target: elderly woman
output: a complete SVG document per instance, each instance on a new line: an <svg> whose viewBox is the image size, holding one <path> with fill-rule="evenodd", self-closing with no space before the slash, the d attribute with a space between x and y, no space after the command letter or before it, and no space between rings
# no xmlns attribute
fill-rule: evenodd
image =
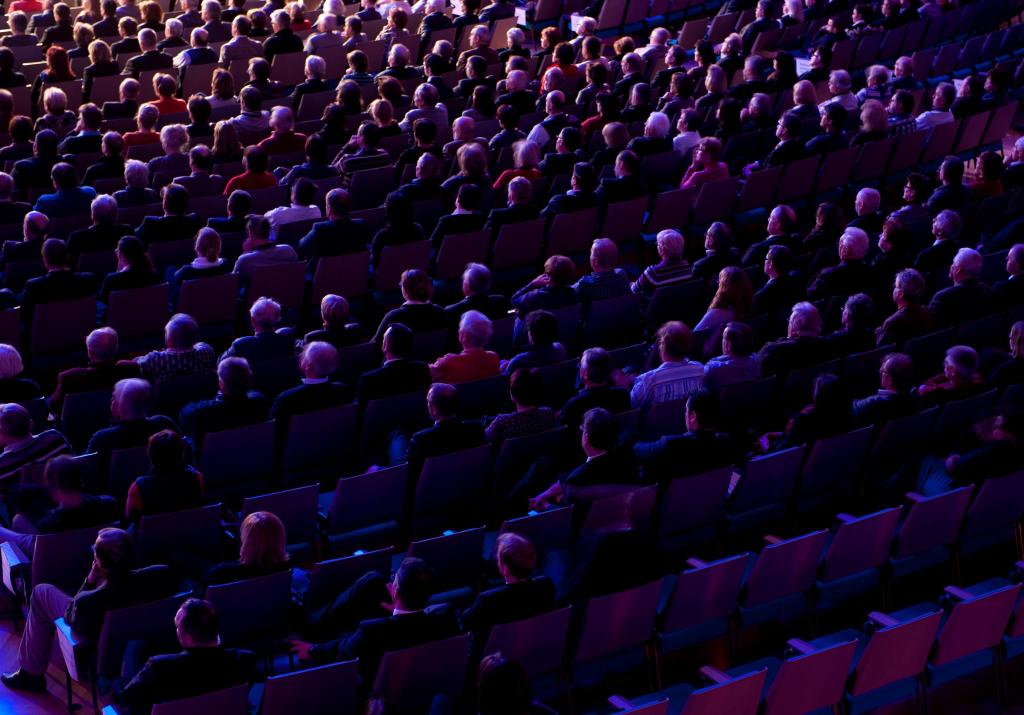
<svg viewBox="0 0 1024 715"><path fill-rule="evenodd" d="M43 130L48 129L62 135L74 128L78 119L76 113L67 109L68 99L64 91L56 87L49 87L43 94L43 104L44 114L36 121L35 130L37 134Z"/></svg>
<svg viewBox="0 0 1024 715"><path fill-rule="evenodd" d="M513 154L514 168L503 171L495 181L493 187L496 191L505 188L515 177L523 177L531 181L539 180L544 176L539 168L542 151L540 146L533 142L524 140L516 143L513 147Z"/></svg>
<svg viewBox="0 0 1024 715"><path fill-rule="evenodd" d="M113 60L110 46L103 39L92 40L88 47L88 56L90 64L83 69L83 102L89 102L94 81L98 77L112 76L120 73L120 66Z"/></svg>
<svg viewBox="0 0 1024 715"><path fill-rule="evenodd" d="M191 172L189 160L186 150L189 139L188 129L183 124L172 124L163 127L160 132L160 142L165 153L164 156L156 157L148 162L149 173L158 186L165 182L160 179L161 175L168 182L179 176L188 176Z"/></svg>
<svg viewBox="0 0 1024 715"><path fill-rule="evenodd" d="M656 289L662 286L675 284L691 277L691 268L684 256L685 250L685 243L681 234L677 230L667 229L659 232L656 238L656 244L658 255L660 259L658 263L648 266L631 286L632 291L650 297Z"/></svg>
<svg viewBox="0 0 1024 715"><path fill-rule="evenodd" d="M500 371L500 358L496 353L486 350L486 345L493 332L492 321L479 311L471 310L462 314L459 321L458 336L459 343L462 348L460 353L449 353L430 365L432 381L451 384L478 380L497 375Z"/></svg>
<svg viewBox="0 0 1024 715"><path fill-rule="evenodd" d="M17 349L7 344L0 344L0 403L20 402L34 399L41 396L41 388L37 383L22 376L24 369L21 357Z"/></svg>
<svg viewBox="0 0 1024 715"><path fill-rule="evenodd" d="M125 165L124 174L126 188L113 194L119 208L154 204L160 202L160 198L156 191L149 187L149 171L146 164L137 160L129 160Z"/></svg>
<svg viewBox="0 0 1024 715"><path fill-rule="evenodd" d="M136 117L137 131L124 133L124 141L126 148L132 146L157 143L161 141L161 134L154 130L160 115L159 109L150 103L139 107Z"/></svg>
<svg viewBox="0 0 1024 715"><path fill-rule="evenodd" d="M660 112L653 112L648 116L644 126L644 133L642 137L637 137L630 141L626 148L634 151L641 158L670 151L672 150L672 141L669 137L670 121L667 114Z"/></svg>

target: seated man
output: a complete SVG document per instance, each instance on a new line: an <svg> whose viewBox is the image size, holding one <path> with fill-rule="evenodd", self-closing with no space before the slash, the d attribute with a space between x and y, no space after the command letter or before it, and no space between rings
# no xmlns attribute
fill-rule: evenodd
<svg viewBox="0 0 1024 715"><path fill-rule="evenodd" d="M516 370L522 368L540 367L560 362L566 359L567 354L563 345L557 341L559 326L558 320L552 313L542 310L531 312L526 318L525 327L529 346L526 351L518 354L508 361L504 363L503 372L510 374Z"/></svg>
<svg viewBox="0 0 1024 715"><path fill-rule="evenodd" d="M80 462L67 455L61 455L48 460L44 472L45 490L50 501L56 505L34 520L22 510L14 515L11 529L0 527L0 542L11 542L24 554L30 557L33 553L36 535L58 533L113 523L119 519L119 505L110 497L83 493L83 468Z"/></svg>
<svg viewBox="0 0 1024 715"><path fill-rule="evenodd" d="M358 344L366 340L365 332L362 326L357 322L349 322L350 310L348 302L344 297L334 294L327 294L321 300L320 305L321 323L322 327L306 334L302 342L303 346L313 342L326 342L339 349Z"/></svg>
<svg viewBox="0 0 1024 715"><path fill-rule="evenodd" d="M0 404L0 446L4 447L0 455L0 483L18 476L22 467L69 451L69 444L61 433L53 429L47 429L35 435L32 434L32 419L27 409L18 403Z"/></svg>
<svg viewBox="0 0 1024 715"><path fill-rule="evenodd" d="M50 219L71 217L89 213L91 204L97 195L94 188L86 186L79 186L78 178L75 168L70 164L62 162L54 165L51 171L51 176L54 193L47 193L39 197L33 209L45 213Z"/></svg>
<svg viewBox="0 0 1024 715"><path fill-rule="evenodd" d="M556 594L554 584L549 577L543 575L532 577L538 562L538 555L533 543L517 533L507 532L498 536L495 546L495 559L497 570L504 582L501 586L480 592L473 604L462 613L462 625L465 630L472 632L484 643L492 626L521 620L545 613L553 608Z"/></svg>
<svg viewBox="0 0 1024 715"><path fill-rule="evenodd" d="M217 366L218 382L218 392L215 398L193 402L182 408L179 421L185 435L191 438L194 446L198 448L207 432L226 430L262 422L268 417L268 401L260 392L250 389L252 384L252 372L244 358L233 357L222 360Z"/></svg>
<svg viewBox="0 0 1024 715"><path fill-rule="evenodd" d="M591 273L583 276L573 286L584 303L630 294L630 283L624 271L617 267L618 259L618 249L614 242L606 238L598 238L592 242L590 254Z"/></svg>
<svg viewBox="0 0 1024 715"><path fill-rule="evenodd" d="M927 408L932 406L966 398L977 394L986 388L982 375L978 372L979 360L977 352L969 346L957 345L948 349L944 359L942 372L926 380L917 390Z"/></svg>
<svg viewBox="0 0 1024 715"><path fill-rule="evenodd" d="M191 317L183 313L177 313L169 320L165 327L165 349L153 351L135 359L142 373L142 377L152 383L174 377L197 374L215 369L216 357L213 348L206 343L197 340L199 329L198 323Z"/></svg>
<svg viewBox="0 0 1024 715"><path fill-rule="evenodd" d="M732 464L738 456L729 435L715 431L712 427L716 405L716 396L704 388L690 394L686 402L685 415L686 432L680 435L666 435L652 442L639 442L634 445L634 456L641 465L645 482L654 482L664 479L694 475Z"/></svg>
<svg viewBox="0 0 1024 715"><path fill-rule="evenodd" d="M270 418L276 420L279 427L287 428L288 422L292 415L316 411L348 403L352 398L352 390L341 381L330 381L337 369L338 355L336 348L327 342L312 342L306 344L299 359L299 369L303 376L302 384L284 391L275 399L270 412Z"/></svg>
<svg viewBox="0 0 1024 715"><path fill-rule="evenodd" d="M427 363L410 359L413 348L413 332L402 323L393 323L385 331L381 346L384 359L382 367L361 374L357 388L357 399L360 405L365 405L369 401L427 389L431 384L431 375Z"/></svg>
<svg viewBox="0 0 1024 715"><path fill-rule="evenodd" d="M324 643L314 644L297 640L293 641L293 648L300 661L321 663L358 658L360 671L365 682L372 682L384 653L448 638L459 633L454 612L446 605L425 609L434 589L433 576L427 564L420 559L410 557L403 560L391 583L385 583L383 575L375 573L367 574L326 609L325 627L337 633L355 627L355 631Z"/></svg>
<svg viewBox="0 0 1024 715"><path fill-rule="evenodd" d="M424 461L429 458L480 446L486 442L483 429L478 421L462 421L457 417L458 394L454 387L445 383L435 382L427 392L427 409L434 423L431 427L418 431L410 437L403 458L409 465L409 475L417 475ZM392 444L392 464L403 461L400 454L403 440L397 438Z"/></svg>
<svg viewBox="0 0 1024 715"><path fill-rule="evenodd" d="M151 390L150 384L144 380L135 378L121 380L115 384L111 402L111 411L112 425L94 433L87 446L87 452L97 452L106 459L113 450L147 445L150 436L163 430L177 431L177 427L171 419L165 416L148 416L148 412Z"/></svg>
<svg viewBox="0 0 1024 715"><path fill-rule="evenodd" d="M572 503L574 498L585 494L585 488L612 485L630 485L638 483L636 466L629 451L620 447L618 423L608 411L601 408L594 408L585 413L582 425L581 446L586 458L584 462L529 501L530 509L543 510L565 502Z"/></svg>
<svg viewBox="0 0 1024 715"><path fill-rule="evenodd" d="M68 265L70 257L65 242L55 238L47 238L42 245L42 261L47 274L27 280L21 298L21 304L23 324L30 327L35 305L56 302L86 297L95 293L97 286L96 278L91 274L73 272ZM36 212L30 212L24 221L29 222L34 217L43 215Z"/></svg>
<svg viewBox="0 0 1024 715"><path fill-rule="evenodd" d="M122 379L141 376L140 367L133 361L116 359L118 348L118 337L114 328L104 327L92 331L86 338L86 344L88 363L85 367L74 367L59 373L57 385L49 401L49 405L53 414L58 416L62 413L63 400L67 394L94 391L104 389L112 389L115 383Z"/></svg>
<svg viewBox="0 0 1024 715"><path fill-rule="evenodd" d="M899 353L889 353L882 360L879 372L880 380L880 388L877 393L853 402L853 417L864 424L882 425L889 420L914 414L920 410L921 402L916 390L914 365L910 356Z"/></svg>
<svg viewBox="0 0 1024 715"><path fill-rule="evenodd" d="M684 323L677 321L668 321L657 332L657 348L662 363L657 367L636 377L631 389L631 401L633 408L648 409L655 404L683 399L702 386L704 371L702 363L688 359L693 339L691 331Z"/></svg>
<svg viewBox="0 0 1024 715"><path fill-rule="evenodd" d="M417 334L427 333L446 328L446 321L443 309L433 301L434 286L429 276L424 270L410 269L402 272L400 286L404 301L400 306L389 311L383 317L373 338L373 342L379 342L385 330L394 323L401 323Z"/></svg>
<svg viewBox="0 0 1024 715"><path fill-rule="evenodd" d="M246 222L247 237L243 245L243 253L236 261L233 272L238 274L243 287L247 288L255 270L262 267L284 263L291 263L298 260L298 256L292 246L285 244L278 245L271 241L271 233L272 229L270 220L265 217L257 215L250 215Z"/></svg>
<svg viewBox="0 0 1024 715"><path fill-rule="evenodd" d="M582 424L583 416L591 409L599 407L607 410L613 414L628 411L630 407L629 393L624 389L616 386L611 382L614 365L610 355L604 348L591 348L584 351L580 359L579 376L583 388L565 403L559 414L559 421L574 431Z"/></svg>
<svg viewBox="0 0 1024 715"><path fill-rule="evenodd" d="M73 597L50 584L36 584L32 591L29 611L18 654L19 670L0 676L0 680L10 689L38 693L46 693L45 673L50 662L55 630L55 620L62 617L72 629L90 639L97 638L107 611L153 600L171 595L176 585L174 576L166 566L153 566L133 571L135 550L129 533L120 529L107 528L100 531L95 542L91 569L83 585Z"/></svg>
<svg viewBox="0 0 1024 715"><path fill-rule="evenodd" d="M128 706L133 715L148 714L155 703L187 698L250 682L256 675L254 654L248 651L225 647L220 643L219 626L219 615L211 602L189 597L181 606L174 617L178 640L183 650L178 653L151 657L123 689L120 700Z"/></svg>
<svg viewBox="0 0 1024 715"><path fill-rule="evenodd" d="M821 337L822 320L819 312L813 304L806 302L800 302L793 306L788 322L787 338L765 344L758 353L758 359L762 366L762 376L784 375L793 370L821 363L831 357L831 350L827 340Z"/></svg>
<svg viewBox="0 0 1024 715"><path fill-rule="evenodd" d="M444 310L446 318L456 326L461 315L469 310L476 310L484 314L493 321L505 317L508 309L508 300L500 294L491 294L492 273L488 267L479 263L468 263L463 271L461 284L463 299L455 303L446 306Z"/></svg>
<svg viewBox="0 0 1024 715"><path fill-rule="evenodd" d="M961 248L956 254L949 270L949 276L953 285L935 293L928 307L934 314L939 323L945 325L955 325L982 317L999 308L992 303L991 290L980 279L984 259L979 252L970 248Z"/></svg>
<svg viewBox="0 0 1024 715"><path fill-rule="evenodd" d="M277 329L281 321L281 306L271 298L261 297L254 302L249 311L254 335L236 338L220 359L237 356L245 358L251 366L253 363L287 357L294 354L294 341L291 329L287 328Z"/></svg>
<svg viewBox="0 0 1024 715"><path fill-rule="evenodd" d="M91 202L91 211L92 225L86 228L71 232L67 241L71 265L77 266L80 255L94 252L115 250L119 241L123 236L132 235L133 230L129 225L117 223L118 206L115 199L109 195L100 195Z"/></svg>

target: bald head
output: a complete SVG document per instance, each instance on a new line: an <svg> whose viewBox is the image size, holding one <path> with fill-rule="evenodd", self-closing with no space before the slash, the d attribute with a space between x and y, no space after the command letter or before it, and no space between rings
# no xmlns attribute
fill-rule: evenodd
<svg viewBox="0 0 1024 715"><path fill-rule="evenodd" d="M25 216L23 223L23 230L24 240L28 241L44 239L47 235L49 224L49 218L43 213L36 211L30 211Z"/></svg>
<svg viewBox="0 0 1024 715"><path fill-rule="evenodd" d="M879 191L873 188L864 188L857 192L855 203L855 209L858 216L873 214L879 211L881 204L881 197Z"/></svg>

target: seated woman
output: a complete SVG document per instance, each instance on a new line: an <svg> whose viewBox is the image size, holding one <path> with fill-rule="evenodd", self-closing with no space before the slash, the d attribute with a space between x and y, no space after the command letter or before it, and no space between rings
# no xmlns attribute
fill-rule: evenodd
<svg viewBox="0 0 1024 715"><path fill-rule="evenodd" d="M1017 321L1012 325L1009 335L1009 353L995 353L995 359L990 361L995 363L989 374L989 381L993 386L1001 388L1013 384L1024 382L1024 321Z"/></svg>
<svg viewBox="0 0 1024 715"><path fill-rule="evenodd" d="M707 311L695 327L694 331L707 330L714 331L726 323L737 320L744 320L752 314L753 290L746 272L741 268L734 266L728 266L719 271L717 291Z"/></svg>
<svg viewBox="0 0 1024 715"><path fill-rule="evenodd" d="M45 112L35 123L35 133L48 129L55 131L59 135L63 135L74 128L78 120L77 114L67 109L68 99L64 91L57 87L49 87L43 94L43 107Z"/></svg>
<svg viewBox="0 0 1024 715"><path fill-rule="evenodd" d="M631 286L632 291L646 297L650 298L658 287L676 284L691 277L691 268L689 263L685 258L685 243L681 234L677 230L667 229L659 232L656 238L656 245L659 258L659 262L648 266Z"/></svg>
<svg viewBox="0 0 1024 715"><path fill-rule="evenodd" d="M847 432L852 425L852 400L845 387L837 376L830 374L824 374L817 377L814 383L812 403L793 416L782 433L768 433L760 438L758 445L761 452L771 452L786 449L793 446L806 445L810 448L818 440Z"/></svg>
<svg viewBox="0 0 1024 715"><path fill-rule="evenodd" d="M204 488L201 474L188 463L186 440L179 434L170 430L163 430L151 436L148 442L148 452L151 468L148 474L137 478L128 489L125 511L127 520L134 522L142 516L186 510L202 506L204 499Z"/></svg>
<svg viewBox="0 0 1024 715"><path fill-rule="evenodd" d="M105 316L106 308L112 292L155 285L157 281L153 265L142 241L134 236L124 236L119 241L115 253L118 263L118 270L105 276L97 295L101 317Z"/></svg>
<svg viewBox="0 0 1024 715"><path fill-rule="evenodd" d="M566 359L567 353L565 347L557 341L559 325L557 318L550 312L543 310L536 310L527 315L525 326L529 346L526 351L522 352L503 364L503 372L510 374L521 368L530 368L539 367L560 362Z"/></svg>
<svg viewBox="0 0 1024 715"><path fill-rule="evenodd" d="M23 376L24 367L20 354L16 348L7 344L0 344L0 403L6 403L27 401L42 396L41 389L36 382Z"/></svg>
<svg viewBox="0 0 1024 715"><path fill-rule="evenodd" d="M544 385L538 369L518 369L510 377L510 395L515 408L514 412L497 415L487 427L485 433L488 442L497 449L504 439L535 434L553 429L557 426L557 414L552 408L542 405L544 397Z"/></svg>
<svg viewBox="0 0 1024 715"><path fill-rule="evenodd" d="M256 511L243 518L239 531L240 541L239 557L237 561L226 561L213 566L205 573L201 581L203 590L210 585L216 585L268 575L290 568L289 556L286 550L287 539L285 527L280 519L272 513L265 511Z"/></svg>
<svg viewBox="0 0 1024 715"><path fill-rule="evenodd" d="M711 183L729 178L729 170L727 165L721 161L723 150L721 141L713 137L702 139L695 149L693 162L686 172L679 188L687 188L692 187L697 189L707 183Z"/></svg>
<svg viewBox="0 0 1024 715"><path fill-rule="evenodd" d="M149 178L149 171L147 165L140 161L132 159L125 162L124 176L127 188L115 192L114 197L119 208L156 204L160 202L160 195L148 186Z"/></svg>
<svg viewBox="0 0 1024 715"><path fill-rule="evenodd" d="M233 268L220 256L222 245L219 233L211 228L205 227L200 229L196 236L194 248L196 257L193 261L174 272L172 282L176 292L180 292L181 285L185 281L226 274Z"/></svg>
<svg viewBox="0 0 1024 715"><path fill-rule="evenodd" d="M463 351L457 354L449 353L440 358L430 366L432 381L451 384L479 380L499 374L500 368L500 359L496 353L486 350L485 347L493 332L492 321L479 311L470 310L462 314L459 321L458 339Z"/></svg>
<svg viewBox="0 0 1024 715"><path fill-rule="evenodd" d="M151 103L140 106L136 115L137 131L124 133L124 140L126 148L139 145L160 143L161 135L155 129L160 113L159 109Z"/></svg>
<svg viewBox="0 0 1024 715"><path fill-rule="evenodd" d="M508 186L512 179L521 176L531 181L539 180L543 177L539 167L541 159L541 147L530 141L522 140L515 143L513 147L513 162L514 168L503 171L494 182L493 189L499 190Z"/></svg>
<svg viewBox="0 0 1024 715"><path fill-rule="evenodd" d="M968 397L983 391L986 387L983 378L978 371L979 363L977 352L969 346L958 345L950 348L946 351L942 372L930 378L918 388L918 393L923 399L926 406L932 406Z"/></svg>

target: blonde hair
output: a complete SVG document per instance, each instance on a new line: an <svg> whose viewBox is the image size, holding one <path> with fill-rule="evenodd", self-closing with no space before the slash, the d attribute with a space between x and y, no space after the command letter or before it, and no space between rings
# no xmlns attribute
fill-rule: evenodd
<svg viewBox="0 0 1024 715"><path fill-rule="evenodd" d="M287 541L284 525L276 515L265 511L258 511L250 514L243 520L240 529L240 562L245 565L255 565L265 568L277 566L286 563L289 557L285 549Z"/></svg>
<svg viewBox="0 0 1024 715"><path fill-rule="evenodd" d="M100 39L92 41L89 45L88 49L90 61L94 64L108 63L112 61L111 49L108 43Z"/></svg>
<svg viewBox="0 0 1024 715"><path fill-rule="evenodd" d="M46 111L51 114L63 113L67 107L67 95L62 89L55 87L51 87L46 89L43 95L43 104Z"/></svg>
<svg viewBox="0 0 1024 715"><path fill-rule="evenodd" d="M541 159L541 147L536 143L526 140L517 141L513 147L514 163L516 169L536 168L539 164Z"/></svg>

